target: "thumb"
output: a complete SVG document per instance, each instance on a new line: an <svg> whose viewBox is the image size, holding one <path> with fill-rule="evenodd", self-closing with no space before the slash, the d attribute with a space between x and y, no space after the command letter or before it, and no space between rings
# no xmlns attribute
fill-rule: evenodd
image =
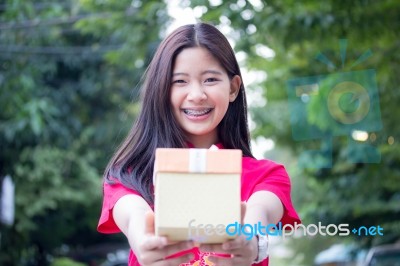
<svg viewBox="0 0 400 266"><path fill-rule="evenodd" d="M246 202L241 202L241 224L244 224L244 220L246 212Z"/></svg>
<svg viewBox="0 0 400 266"><path fill-rule="evenodd" d="M154 212L152 211L147 211L145 215L145 234L149 234L154 235L155 233L154 215Z"/></svg>

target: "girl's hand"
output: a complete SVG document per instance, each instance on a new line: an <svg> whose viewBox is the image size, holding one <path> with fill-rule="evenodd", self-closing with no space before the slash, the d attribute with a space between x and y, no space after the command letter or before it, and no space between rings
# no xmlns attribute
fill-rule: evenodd
<svg viewBox="0 0 400 266"><path fill-rule="evenodd" d="M231 254L231 257L213 256L209 259L216 265L221 266L236 265L247 266L252 265L253 261L257 258L258 254L258 247L257 238L255 237L247 241L245 236L241 235L235 239L226 242L222 244L209 244L200 246L200 250L203 252L213 252L221 254Z"/></svg>
<svg viewBox="0 0 400 266"><path fill-rule="evenodd" d="M230 254L232 255L227 257L219 256L211 256L210 259L214 264L219 266L232 265L237 265L246 266L250 265L255 261L258 256L258 241L256 236L254 236L249 240L247 240L245 235L241 235L233 240L229 240L222 244L207 244L199 246L202 252L213 252L221 254ZM243 223L246 212L246 204L242 202L241 207L241 218Z"/></svg>
<svg viewBox="0 0 400 266"><path fill-rule="evenodd" d="M142 266L175 266L187 262L191 260L193 256L192 254L186 254L182 256L176 257L175 256L171 257L175 253L193 248L194 244L190 241L177 242L173 243L169 243L165 237L161 237L155 236L154 219L154 212L147 212L145 219L145 234L138 247L137 258L139 262Z"/></svg>

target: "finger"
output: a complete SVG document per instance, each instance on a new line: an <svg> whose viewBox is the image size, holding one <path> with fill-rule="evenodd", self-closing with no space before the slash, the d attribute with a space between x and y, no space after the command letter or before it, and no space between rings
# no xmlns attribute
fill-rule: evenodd
<svg viewBox="0 0 400 266"><path fill-rule="evenodd" d="M145 215L145 234L155 235L155 219L154 212L152 211L148 211ZM177 241L171 241L165 238L167 241L167 245L177 243ZM163 236L162 238L164 238Z"/></svg>
<svg viewBox="0 0 400 266"><path fill-rule="evenodd" d="M250 241L244 240L242 240L243 246L241 246L239 241L235 243L239 245L238 247L231 246L231 249L226 250L226 252L233 254L233 258L234 258L232 266L233 265L248 265L256 258L258 253L257 240L258 239L254 238Z"/></svg>
<svg viewBox="0 0 400 266"><path fill-rule="evenodd" d="M233 256L224 256L226 257L220 256L214 256L212 255L208 257L208 259L212 264L213 265L223 266L226 265L244 265L242 264L234 264L233 260Z"/></svg>
<svg viewBox="0 0 400 266"><path fill-rule="evenodd" d="M171 259L175 258L177 253L191 249L195 245L190 241L184 241L186 242L181 242L158 249L155 249L148 252L147 255L148 256L157 260Z"/></svg>
<svg viewBox="0 0 400 266"><path fill-rule="evenodd" d="M232 253L231 251L237 249L243 248L245 246L249 244L249 239L248 241L244 235L235 238L235 239L224 242L222 245L223 250L228 251Z"/></svg>
<svg viewBox="0 0 400 266"><path fill-rule="evenodd" d="M145 215L145 234L147 234L154 235L155 233L154 216L154 212L152 211L147 211Z"/></svg>
<svg viewBox="0 0 400 266"><path fill-rule="evenodd" d="M201 244L199 248L201 252L209 252L222 253L226 254L228 252L222 248L222 244Z"/></svg>
<svg viewBox="0 0 400 266"><path fill-rule="evenodd" d="M140 257L141 264L148 265L160 261L172 259L175 259L177 253L182 251L187 250L193 247L193 245L190 241L184 242L180 242L176 244L167 246L167 244L160 248L153 248L158 244L151 243L151 241L156 241L158 237L154 237L146 240L146 243L143 245L147 245L142 250ZM150 250L149 247L153 247Z"/></svg>
<svg viewBox="0 0 400 266"><path fill-rule="evenodd" d="M145 213L145 233L148 237L148 239L143 243L142 248L145 250L150 250L158 248L161 248L167 245L167 238L163 237L154 236L155 232L154 217L154 213L153 211L149 211Z"/></svg>
<svg viewBox="0 0 400 266"><path fill-rule="evenodd" d="M194 243L191 241L182 241L184 242L179 242L175 244L170 245L165 248L164 258L168 259L172 257L174 257L175 254L179 252L191 249L194 247Z"/></svg>
<svg viewBox="0 0 400 266"><path fill-rule="evenodd" d="M146 239L140 246L140 250L143 252L147 252L153 250L160 249L166 246L167 244L167 239L164 237L160 237L152 235L148 235Z"/></svg>

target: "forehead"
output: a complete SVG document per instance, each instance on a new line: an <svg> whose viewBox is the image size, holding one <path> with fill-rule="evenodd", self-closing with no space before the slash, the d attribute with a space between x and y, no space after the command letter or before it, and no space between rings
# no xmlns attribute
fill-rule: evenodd
<svg viewBox="0 0 400 266"><path fill-rule="evenodd" d="M194 70L208 68L214 68L219 70L225 72L219 61L205 48L201 47L192 47L190 48L186 48L181 51L177 56L174 63L174 71L182 71L187 70L185 71Z"/></svg>

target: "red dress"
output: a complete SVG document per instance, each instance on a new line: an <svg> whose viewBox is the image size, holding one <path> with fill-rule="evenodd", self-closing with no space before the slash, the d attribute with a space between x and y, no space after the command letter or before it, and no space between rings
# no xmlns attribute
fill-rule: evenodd
<svg viewBox="0 0 400 266"><path fill-rule="evenodd" d="M261 191L269 191L275 194L281 201L284 207L284 214L281 220L282 225L289 224L300 223L300 219L293 206L291 199L291 185L289 177L284 167L281 165L269 160L259 160L247 157L243 157L242 162L241 193L241 201L247 201L254 192ZM127 188L119 183L111 185L105 182L103 185L104 192L103 205L97 230L102 233L117 233L121 232L113 220L112 211L115 204L122 196L130 194L135 194L140 196L138 192ZM201 253L197 247L193 249L181 252L177 255L182 255L190 252L194 254L194 260L180 265L181 266L193 266L214 265L207 260L210 253ZM131 249L129 257L129 266L140 266L134 254ZM268 258L262 262L257 264L252 264L255 266L268 266Z"/></svg>

